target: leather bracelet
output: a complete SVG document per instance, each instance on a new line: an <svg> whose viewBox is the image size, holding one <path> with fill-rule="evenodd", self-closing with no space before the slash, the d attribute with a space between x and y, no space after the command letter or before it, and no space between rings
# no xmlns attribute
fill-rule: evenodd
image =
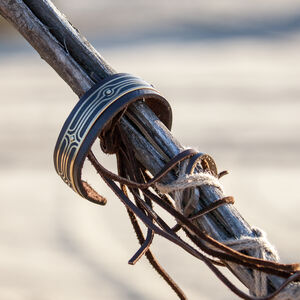
<svg viewBox="0 0 300 300"><path fill-rule="evenodd" d="M172 121L172 112L169 103L159 93L153 86L141 79L132 75L124 73L120 73L112 75L93 87L83 95L70 114L64 124L59 135L54 152L54 164L57 172L66 184L81 196L93 202L100 204L104 199L86 183L81 178L81 172L84 161L93 143L103 130L116 115L123 110L130 104L138 100L144 99L147 104L170 130Z"/></svg>

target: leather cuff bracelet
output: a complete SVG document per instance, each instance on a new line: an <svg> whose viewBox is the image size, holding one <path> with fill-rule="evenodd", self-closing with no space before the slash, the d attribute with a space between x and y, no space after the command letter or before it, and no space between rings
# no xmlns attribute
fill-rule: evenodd
<svg viewBox="0 0 300 300"><path fill-rule="evenodd" d="M54 162L56 170L63 180L67 184L76 192L83 197L93 202L99 203L103 199L88 184L81 179L81 172L84 161L93 143L110 121L122 110L135 101L144 99L148 105L166 126L170 129L172 121L172 114L170 105L159 93L153 86L141 79L130 74L120 73L111 76L94 86L84 94L72 111L64 124L57 141L54 152Z"/></svg>

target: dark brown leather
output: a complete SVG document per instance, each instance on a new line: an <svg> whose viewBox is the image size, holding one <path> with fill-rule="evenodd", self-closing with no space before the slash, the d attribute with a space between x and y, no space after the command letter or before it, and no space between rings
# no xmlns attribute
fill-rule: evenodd
<svg viewBox="0 0 300 300"><path fill-rule="evenodd" d="M144 254L155 269L164 279L181 299L187 299L183 292L162 267L158 263L150 250L150 246L156 234L166 238L206 264L225 285L241 298L250 300L257 299L266 300L271 299L280 293L280 291L290 283L300 280L299 264L280 264L276 262L259 259L234 250L214 239L194 225L193 220L211 212L222 205L234 204L233 197L225 197L216 201L194 215L186 217L176 210L166 195L161 194L156 188L155 184L161 181L169 172L176 174L180 163L189 159L186 173L189 174L206 171L218 178L226 174L226 172L218 173L214 160L209 156L191 149L186 149L168 161L159 173L149 179L144 167L136 160L131 148L125 137L120 134L118 121L129 104L143 97L169 129L171 125L171 110L167 103L152 86L137 78L127 74L117 74L103 82L87 93L76 106L67 120L59 137L55 150L54 158L57 171L67 184L83 197L97 204L105 205L106 199L98 194L94 189L81 179L81 169L86 156L99 174L125 206L141 246L129 261L130 264L135 264ZM255 297L248 295L236 287L217 267L226 265L228 261L270 274L286 278L283 284L276 290L265 297ZM118 174L113 173L102 166L91 151L91 147L96 137L100 137L102 149L108 153L116 153L118 164ZM154 209L153 202L174 217L177 223L171 227L164 220ZM86 110L87 105L94 105L100 98L108 102L104 110L102 104L92 108L92 113ZM193 243L186 242L177 233L182 228ZM145 238L139 225L138 218L147 228L147 234ZM99 98L100 93L109 97ZM128 192L132 195L133 201L128 196ZM124 89L120 94L120 88ZM70 126L75 122L74 127Z"/></svg>

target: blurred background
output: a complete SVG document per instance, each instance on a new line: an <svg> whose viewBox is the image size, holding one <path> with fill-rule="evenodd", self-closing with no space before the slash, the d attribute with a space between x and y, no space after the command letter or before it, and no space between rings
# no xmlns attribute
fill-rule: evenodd
<svg viewBox="0 0 300 300"><path fill-rule="evenodd" d="M62 0L53 2L86 37L115 69L139 75L156 86L172 105L174 117L173 133L183 145L196 147L214 157L220 170L228 169L231 173L222 180L227 194L235 196L237 208L248 222L265 230L270 240L277 248L284 263L300 261L299 225L300 141L299 135L300 125L300 2L295 0L279 1L189 1L88 0L84 1ZM176 299L175 295L155 273L144 258L133 267L126 263L137 249L138 245L123 206L99 180L98 187L109 200L106 207L98 207L80 198L66 186L56 174L53 166L52 155L57 136L65 119L78 99L71 90L12 27L0 18L0 206L0 299L11 300L151 299ZM236 299L201 262L193 259L176 247L156 236L153 247L154 253L191 299Z"/></svg>

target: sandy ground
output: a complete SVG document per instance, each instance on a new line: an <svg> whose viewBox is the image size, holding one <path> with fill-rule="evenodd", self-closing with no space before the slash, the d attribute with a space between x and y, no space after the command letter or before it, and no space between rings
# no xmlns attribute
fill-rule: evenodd
<svg viewBox="0 0 300 300"><path fill-rule="evenodd" d="M144 258L134 267L127 265L128 260L138 247L123 206L101 182L97 182L98 188L109 200L107 207L98 207L80 198L67 187L55 173L52 160L52 153L57 136L64 120L76 102L76 97L63 81L22 42L8 41L4 37L0 43L0 186L1 190L0 231L0 300L121 299L176 299L175 295L154 272ZM101 44L101 37L93 42L101 53L116 69L136 74L153 83L171 103L174 113L173 133L183 144L196 147L202 152L207 152L215 158L220 170L227 169L231 172L223 181L227 194L235 196L237 207L249 223L265 230L271 242L277 247L283 262L300 261L299 218L300 146L298 135L300 128L300 85L300 38L296 31L292 31L272 38L249 36L221 39L192 39L183 43L176 39L156 39L151 43L141 41L117 45ZM157 237L154 243L154 251L161 262L182 287L190 299L236 299L210 272L201 262L197 262L175 247ZM96 174L86 174L94 181Z"/></svg>

